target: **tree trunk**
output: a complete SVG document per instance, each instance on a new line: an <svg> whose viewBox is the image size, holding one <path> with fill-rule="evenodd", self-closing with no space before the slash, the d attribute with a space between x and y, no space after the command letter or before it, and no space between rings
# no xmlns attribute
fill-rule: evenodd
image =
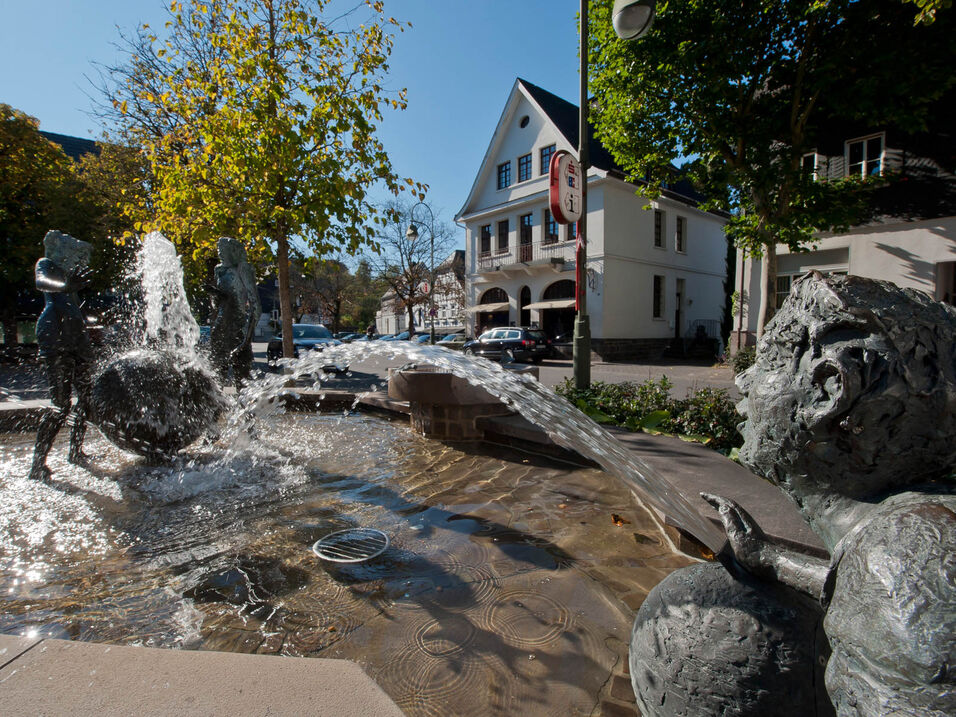
<svg viewBox="0 0 956 717"><path fill-rule="evenodd" d="M410 302L407 306L407 311L409 323L408 324L408 331L410 338L413 333L415 325L414 318L414 307Z"/></svg>
<svg viewBox="0 0 956 717"><path fill-rule="evenodd" d="M777 262L776 245L770 241L765 247L761 260L761 268L763 287L757 325L757 339L759 340L762 336L766 325L774 315L776 310L776 292Z"/></svg>
<svg viewBox="0 0 956 717"><path fill-rule="evenodd" d="M292 329L293 319L289 275L289 245L284 230L278 230L275 239L277 247L277 267L280 310L283 357L292 358L294 353Z"/></svg>

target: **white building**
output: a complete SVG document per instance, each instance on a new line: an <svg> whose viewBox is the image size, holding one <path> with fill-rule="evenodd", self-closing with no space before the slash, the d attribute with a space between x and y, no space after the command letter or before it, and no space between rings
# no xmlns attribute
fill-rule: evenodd
<svg viewBox="0 0 956 717"><path fill-rule="evenodd" d="M777 245L778 255L775 304L778 308L788 294L794 279L812 270L828 273L850 274L890 281L899 286L923 291L938 300L953 303L956 296L956 178L946 160L952 157L952 140L930 135L914 136L892 131L869 132L850 127L841 131L834 130L818 149L804 157L804 167L818 181L857 175L886 176L892 173L902 180L882 188L874 198L874 208L879 218L844 234L820 234L811 251L791 253L785 245ZM731 347L755 343L763 280L760 260L737 258L735 287L745 298L733 320Z"/></svg>
<svg viewBox="0 0 956 717"><path fill-rule="evenodd" d="M636 195L636 187L628 182L601 145L592 139L588 191L587 303L594 355L606 360L660 355L675 337L695 336L700 330L717 339L724 306L727 247L724 216L696 209L697 198L690 189L669 188L653 202ZM469 194L456 219L466 224L466 313L470 331L477 333L494 325L539 326L553 337L572 333L574 320L575 246L573 226L556 226L548 208L548 167L552 153L562 149L576 154L578 139L578 107L520 78L514 85Z"/></svg>
<svg viewBox="0 0 956 717"><path fill-rule="evenodd" d="M465 290L464 285L464 265L465 251L455 249L435 271L435 281L433 305L426 301L416 306L414 312L416 333L430 333L434 323L436 338L452 333L464 331L463 314ZM383 334L393 334L408 330L408 314L403 304L396 299L395 293L390 291L383 296L376 317L376 332Z"/></svg>

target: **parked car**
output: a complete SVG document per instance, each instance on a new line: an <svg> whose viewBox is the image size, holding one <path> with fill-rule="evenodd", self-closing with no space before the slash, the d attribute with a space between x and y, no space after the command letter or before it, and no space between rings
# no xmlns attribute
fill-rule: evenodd
<svg viewBox="0 0 956 717"><path fill-rule="evenodd" d="M293 324L293 349L294 357L298 358L301 351L321 351L327 347L341 344L326 327L320 324ZM280 332L267 343L267 360L270 364L275 362L282 357L282 337ZM330 364L323 369L339 372L347 371L349 367L336 364Z"/></svg>
<svg viewBox="0 0 956 717"><path fill-rule="evenodd" d="M464 333L451 333L453 334L448 334L436 342L436 345L455 350L461 350L468 339Z"/></svg>
<svg viewBox="0 0 956 717"><path fill-rule="evenodd" d="M405 331L389 336L382 337L382 341L387 341L408 340L410 336L409 331Z"/></svg>
<svg viewBox="0 0 956 717"><path fill-rule="evenodd" d="M421 334L416 334L412 339L413 343L426 344L430 343L431 335L428 333Z"/></svg>
<svg viewBox="0 0 956 717"><path fill-rule="evenodd" d="M541 329L518 327L504 327L488 330L475 340L464 343L462 349L465 354L481 356L495 360L517 361L538 363L552 354L551 341Z"/></svg>

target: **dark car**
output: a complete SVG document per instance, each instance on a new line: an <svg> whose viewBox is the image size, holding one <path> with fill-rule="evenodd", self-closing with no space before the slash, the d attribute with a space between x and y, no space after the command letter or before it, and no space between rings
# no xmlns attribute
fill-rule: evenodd
<svg viewBox="0 0 956 717"><path fill-rule="evenodd" d="M298 358L301 350L319 351L328 346L338 345L342 343L333 338L331 332L321 324L293 324L293 347L294 357ZM283 350L281 334L277 334L268 342L267 351L267 362L272 363L282 357ZM330 364L327 368L344 372L348 368Z"/></svg>
<svg viewBox="0 0 956 717"><path fill-rule="evenodd" d="M465 343L462 349L465 354L481 356L495 360L517 361L538 363L552 354L551 341L541 329L518 327L503 327L486 331L477 339Z"/></svg>

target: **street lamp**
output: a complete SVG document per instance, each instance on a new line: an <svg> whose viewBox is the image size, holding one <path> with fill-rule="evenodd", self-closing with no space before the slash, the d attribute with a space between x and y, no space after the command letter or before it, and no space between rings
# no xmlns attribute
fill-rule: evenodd
<svg viewBox="0 0 956 717"><path fill-rule="evenodd" d="M615 0L612 12L612 25L618 37L627 40L637 39L647 32L652 25L655 15L655 8L656 0Z"/></svg>
<svg viewBox="0 0 956 717"><path fill-rule="evenodd" d="M578 309L575 321L573 343L573 371L575 387L580 390L588 388L590 381L590 366L591 340L586 303L587 292L585 283L587 255L587 175L589 167L588 108L588 49L589 41L588 10L589 0L580 0L580 87L578 160L581 166L582 188L581 215L578 221L578 244L576 252L576 297ZM655 13L656 0L615 0L612 12L612 24L616 33L621 39L634 40L642 36L652 25Z"/></svg>
<svg viewBox="0 0 956 717"><path fill-rule="evenodd" d="M414 217L415 209L421 206L429 212L430 252L429 308L428 312L430 324L430 344L435 345L435 310L434 303L435 281L434 250L434 217L431 209L423 202L420 201L413 206L410 212L411 222L406 232L406 236L411 242L415 242L419 237L418 228L414 221Z"/></svg>

